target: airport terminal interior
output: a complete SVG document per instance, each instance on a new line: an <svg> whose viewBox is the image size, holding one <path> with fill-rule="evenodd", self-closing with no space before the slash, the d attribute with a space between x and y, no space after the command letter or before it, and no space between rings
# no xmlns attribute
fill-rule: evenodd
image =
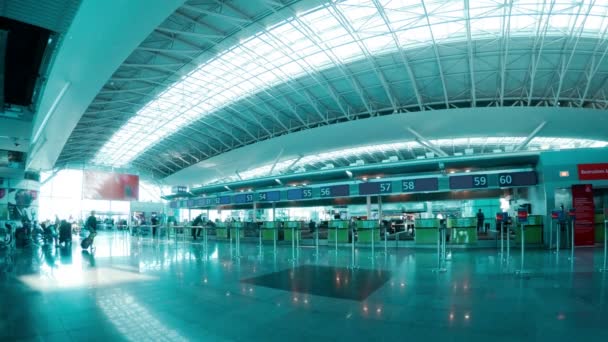
<svg viewBox="0 0 608 342"><path fill-rule="evenodd" d="M0 341L608 341L608 0L0 0Z"/></svg>

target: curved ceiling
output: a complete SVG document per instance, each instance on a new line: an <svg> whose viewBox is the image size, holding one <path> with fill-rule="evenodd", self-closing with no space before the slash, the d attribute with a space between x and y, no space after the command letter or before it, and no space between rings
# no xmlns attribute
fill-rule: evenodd
<svg viewBox="0 0 608 342"><path fill-rule="evenodd" d="M595 0L520 0L427 0L267 1L235 0L214 2L212 6L191 0L178 9L139 46L115 73L88 108L57 161L58 165L76 161L144 169L163 177L239 147L310 128L382 115L424 111L430 122L437 119L435 110L476 107L522 107L541 106L604 109L606 105L605 85L608 66L604 61L608 48L608 2ZM565 124L557 136L573 136ZM452 138L454 133L446 129L443 138Z"/></svg>

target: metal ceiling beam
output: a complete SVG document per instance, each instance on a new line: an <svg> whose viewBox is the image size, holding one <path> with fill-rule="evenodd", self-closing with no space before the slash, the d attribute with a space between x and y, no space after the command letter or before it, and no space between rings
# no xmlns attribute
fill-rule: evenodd
<svg viewBox="0 0 608 342"><path fill-rule="evenodd" d="M515 152L519 151L523 149L531 142L533 138L537 136L537 135L547 123L548 122L544 121L535 128L521 144L517 146L514 150Z"/></svg>
<svg viewBox="0 0 608 342"><path fill-rule="evenodd" d="M424 110L422 98L418 87L416 78L411 67L408 59L400 43L398 38L386 13L383 5L377 0L373 0L376 9L382 18L385 24L391 33L392 38L394 43L398 50L401 62L404 66L410 80L411 85L414 91L419 108L420 112Z"/></svg>
<svg viewBox="0 0 608 342"><path fill-rule="evenodd" d="M365 56L367 61L374 71L392 107L394 112L397 112L399 107L384 75L379 69L367 47L343 13L337 7L335 2L331 1L330 4L334 11L330 13L340 24L358 46Z"/></svg>
<svg viewBox="0 0 608 342"><path fill-rule="evenodd" d="M236 17L228 15L215 11L211 11L188 5L182 5L181 8L195 12L205 15L210 16L224 20L234 22L238 25L239 24L245 24L245 25L250 23L249 20L243 19Z"/></svg>
<svg viewBox="0 0 608 342"><path fill-rule="evenodd" d="M508 13L506 12L507 8L505 7L505 12L503 15L503 31L502 48L504 53L501 56L501 69L500 80L499 99L500 107L504 105L505 88L506 76L507 78L506 71L509 52L510 40L510 29L511 17L513 5L513 0L505 0L505 6L508 5Z"/></svg>
<svg viewBox="0 0 608 342"><path fill-rule="evenodd" d="M276 165L281 157L284 151L284 148L281 148L275 159L274 163L273 163L271 168L268 174L268 176L271 176L276 166Z"/></svg>
<svg viewBox="0 0 608 342"><path fill-rule="evenodd" d="M535 80L538 67L541 57L544 46L545 39L547 35L547 31L549 26L549 19L551 16L554 7L557 0L553 0L546 15L545 23L543 29L543 33L540 32L540 28L542 21L544 11L542 11L539 19L539 24L537 28L537 33L535 37L534 47L532 50L531 68L530 77L530 86L528 92L528 106L530 106L532 101ZM540 46L537 50L537 44L540 39ZM543 10L546 3L546 1L543 5Z"/></svg>
<svg viewBox="0 0 608 342"><path fill-rule="evenodd" d="M158 26L155 30L158 31L172 34L189 36L197 38L206 39L220 39L224 38L224 37L220 35L210 34L195 32L186 31L171 29Z"/></svg>
<svg viewBox="0 0 608 342"><path fill-rule="evenodd" d="M447 88L444 74L439 54L438 50L437 45L430 21L429 16L425 2L425 0L420 0L423 8L428 29L430 32L432 43L433 50L435 55L442 87L446 109L449 109L449 101Z"/></svg>
<svg viewBox="0 0 608 342"><path fill-rule="evenodd" d="M604 49L602 54L599 58L599 61L593 54L591 63L589 63L589 70L583 73L586 77L585 87L583 92L580 97L579 106L583 106L591 85L592 80L594 79L601 66L604 59L608 53L608 42ZM607 42L606 38L608 31L608 27L607 25L601 38L598 42L597 47L599 47L601 42Z"/></svg>
<svg viewBox="0 0 608 342"><path fill-rule="evenodd" d="M449 155L442 150L438 147L433 144L427 139L420 134L412 128L410 127L406 127L406 128L415 138L419 143L428 148L442 157L446 157Z"/></svg>
<svg viewBox="0 0 608 342"><path fill-rule="evenodd" d="M559 75L558 87L555 93L553 103L554 106L559 106L559 99L562 89L566 73L568 72L568 69L573 58L577 47L583 32L586 21L592 9L595 4L595 0L592 0L589 2L589 6L585 14L579 27L575 42L571 52L567 60L565 59L565 55L562 51L561 63L560 64L560 69L557 71ZM580 2L578 11L574 22L577 23L583 8L583 2ZM569 43L570 39L567 39L564 45L563 49L565 50L567 44ZM570 34L572 35L575 27L573 24Z"/></svg>
<svg viewBox="0 0 608 342"><path fill-rule="evenodd" d="M464 11L466 27L467 37L467 45L468 61L470 77L471 88L470 92L472 104L472 107L476 107L476 86L475 77L474 60L472 44L471 29L470 6L470 0L465 0L464 3L465 11Z"/></svg>

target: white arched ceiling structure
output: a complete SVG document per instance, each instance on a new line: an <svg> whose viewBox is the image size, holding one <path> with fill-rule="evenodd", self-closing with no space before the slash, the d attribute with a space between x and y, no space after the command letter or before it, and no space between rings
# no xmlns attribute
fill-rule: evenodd
<svg viewBox="0 0 608 342"><path fill-rule="evenodd" d="M498 107L494 108L469 108L434 111L434 120L429 121L427 112L412 112L351 121L304 130L242 147L213 157L179 171L165 178L169 184L204 184L212 181L247 175L247 172L276 163L281 164L295 160L299 161L283 169L275 167L273 171L295 172L301 166L310 171L323 167L323 162L306 166L306 159L327 155L331 156L327 162L339 166L344 166L363 158L367 163L380 162L393 156L405 160L426 157L426 152L433 152L435 157L441 157L437 149L449 156L464 153L466 148L472 148L474 154L493 153L496 148L504 152L535 149L557 149L593 147L603 147L608 139L608 116L600 116L596 110L569 108L531 108L527 107L513 108ZM366 152L358 153L362 158L343 152L338 156L331 152L355 149L370 149L373 145L376 150L388 146L384 151L377 151L370 156ZM567 136L586 138L575 142L570 139L554 140L564 136L564 127L570 127ZM527 138L532 139L526 146L521 146ZM401 148L392 148L394 146L406 146ZM416 134L422 135L423 141ZM453 138L445 139L448 135ZM412 128L415 133L407 129Z"/></svg>
<svg viewBox="0 0 608 342"><path fill-rule="evenodd" d="M503 127L486 130L484 136L525 137L542 122L548 122L539 134L554 137L585 138L585 133L571 129L571 124L558 125L551 117L537 123L505 119L527 107L584 108L597 117L603 116L607 101L604 88L608 69L605 56L608 51L608 2L595 0L435 0L255 1L216 1L213 5L185 3L151 34L131 55L108 82L88 108L58 160L59 165L80 162L147 169L162 177L183 174L179 171L239 148L318 127L386 115L418 112L416 130L432 139L455 138L477 132L479 120L504 121ZM477 115L486 115L435 133L433 128L439 119L449 123L454 109L499 106L503 111L472 111ZM551 125L554 134L546 133Z"/></svg>

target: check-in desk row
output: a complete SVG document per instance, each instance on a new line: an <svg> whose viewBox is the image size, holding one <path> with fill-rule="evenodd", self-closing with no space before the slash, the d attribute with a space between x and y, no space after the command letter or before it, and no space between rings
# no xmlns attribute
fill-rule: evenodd
<svg viewBox="0 0 608 342"><path fill-rule="evenodd" d="M464 218L450 218L446 219L446 228L448 229L449 243L460 245L472 245L478 242L477 221L476 217L466 217ZM439 219L417 219L415 222L415 242L420 245L437 243L440 221ZM525 244L542 244L543 224L543 216L539 215L530 215L525 226ZM521 240L521 226L518 224L511 228L515 234L514 243L519 244Z"/></svg>

